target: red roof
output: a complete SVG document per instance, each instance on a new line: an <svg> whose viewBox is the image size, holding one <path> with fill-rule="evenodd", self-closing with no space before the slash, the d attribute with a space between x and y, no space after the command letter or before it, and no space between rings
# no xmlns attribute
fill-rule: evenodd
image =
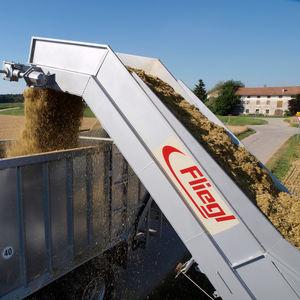
<svg viewBox="0 0 300 300"><path fill-rule="evenodd" d="M269 87L249 88L248 88L239 87L235 94L237 95L246 96L266 96L285 95L293 95L300 94L300 86L291 86L287 87Z"/></svg>

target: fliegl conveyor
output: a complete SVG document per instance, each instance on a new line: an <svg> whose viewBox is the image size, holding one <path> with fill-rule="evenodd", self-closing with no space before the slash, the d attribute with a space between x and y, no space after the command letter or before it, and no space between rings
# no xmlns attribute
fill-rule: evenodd
<svg viewBox="0 0 300 300"><path fill-rule="evenodd" d="M169 221L192 255L193 259L207 276L219 294L224 299L300 299L300 252L283 238L273 226L203 148L135 73L131 75L124 65L141 69L147 73L157 76L171 85L178 94L197 107L210 120L220 125L224 126L181 81L177 81L161 63L156 59L116 53L107 45L102 45L41 38L33 38L29 58L29 66L4 62L3 68L4 78L13 81L24 78L28 86L43 88L49 87L82 97L94 113Z"/></svg>

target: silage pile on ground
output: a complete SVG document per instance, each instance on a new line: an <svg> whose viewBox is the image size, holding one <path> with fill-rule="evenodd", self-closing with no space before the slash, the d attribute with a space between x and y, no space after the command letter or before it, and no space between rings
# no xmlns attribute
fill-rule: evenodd
<svg viewBox="0 0 300 300"><path fill-rule="evenodd" d="M158 78L147 74L141 70L136 70L128 68L130 72L135 71L139 76L151 89L169 109L173 113L225 171L236 183L247 196L255 203L287 240L300 249L300 200L298 197L279 191L275 186L271 177L266 170L262 168L258 160L253 156L243 147L235 145L227 134L224 128L211 122L195 108L195 106L188 103L167 84Z"/></svg>
<svg viewBox="0 0 300 300"><path fill-rule="evenodd" d="M76 96L50 89L40 89L30 88L24 91L25 123L23 130L20 137L6 152L6 157L12 157L52 151L73 148L77 146L80 126L83 114L84 105L82 99Z"/></svg>

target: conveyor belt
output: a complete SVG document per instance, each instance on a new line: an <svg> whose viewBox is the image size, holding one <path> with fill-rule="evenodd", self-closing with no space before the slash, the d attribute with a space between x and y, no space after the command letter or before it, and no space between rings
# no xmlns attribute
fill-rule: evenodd
<svg viewBox="0 0 300 300"><path fill-rule="evenodd" d="M137 75L131 75L122 62L132 67L139 67L154 75L163 72L162 80L172 81L176 91L196 106L210 119L219 122L215 116L195 98L191 97L185 85L160 68L159 63L137 57L114 53L108 46L38 38L33 38L31 48L29 63L38 67L46 74L55 74L55 82L52 87L73 94L82 96L131 166L189 250L202 271L206 274L223 299L300 299L300 252L286 241L202 147L142 81Z"/></svg>

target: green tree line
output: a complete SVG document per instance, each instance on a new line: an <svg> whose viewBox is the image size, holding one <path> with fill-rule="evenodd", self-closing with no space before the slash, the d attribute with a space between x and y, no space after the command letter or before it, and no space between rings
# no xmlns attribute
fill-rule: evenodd
<svg viewBox="0 0 300 300"><path fill-rule="evenodd" d="M24 102L24 99L22 94L3 94L1 95L0 96L0 103L9 103Z"/></svg>
<svg viewBox="0 0 300 300"><path fill-rule="evenodd" d="M224 81L217 83L214 88L207 93L204 82L201 78L195 87L193 91L198 98L214 113L218 115L224 115L233 114L234 110L236 106L240 101L240 97L234 94L239 87L244 87L244 84L240 81L236 81L232 80ZM208 97L207 95L211 95Z"/></svg>
<svg viewBox="0 0 300 300"><path fill-rule="evenodd" d="M288 105L288 107L290 115L296 115L297 112L300 112L300 94L296 94L298 95L293 96L291 100L289 100Z"/></svg>

